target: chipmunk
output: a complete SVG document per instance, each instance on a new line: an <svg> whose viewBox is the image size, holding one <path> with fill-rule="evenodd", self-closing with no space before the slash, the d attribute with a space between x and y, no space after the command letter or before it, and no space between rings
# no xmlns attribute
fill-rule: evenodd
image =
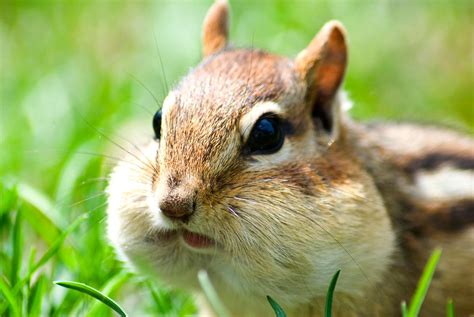
<svg viewBox="0 0 474 317"><path fill-rule="evenodd" d="M443 253L422 310L423 316L443 316L447 298L453 298L457 314L462 317L474 313L474 140L447 129L404 123L363 124L352 121L344 109L349 102L341 88L348 58L345 29L339 21L327 22L306 48L292 60L257 49L234 48L228 44L228 3L217 0L209 10L203 25L203 61L186 75L167 97L153 119L155 139L114 168L108 188L108 236L121 258L138 270L176 287L199 292L198 270L205 269L222 302L232 316L275 316L265 297L273 297L290 316L322 316L327 288L334 272L341 270L333 302L333 316L399 316L401 300L410 300L427 259L435 247L441 247ZM204 300L201 313L205 316L212 315Z"/></svg>

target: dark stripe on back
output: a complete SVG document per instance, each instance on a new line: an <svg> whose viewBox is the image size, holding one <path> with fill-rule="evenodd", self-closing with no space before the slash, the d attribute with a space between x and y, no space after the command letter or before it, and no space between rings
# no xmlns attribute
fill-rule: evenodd
<svg viewBox="0 0 474 317"><path fill-rule="evenodd" d="M454 202L446 207L446 210L432 215L429 219L432 224L437 228L446 231L458 231L463 229L473 224L474 224L474 199L466 199L460 201Z"/></svg>
<svg viewBox="0 0 474 317"><path fill-rule="evenodd" d="M438 203L427 206L420 205L414 210L410 208L408 211L412 211L405 215L407 221L406 225L408 225L407 229L416 235L434 231L453 232L460 231L474 225L474 199L463 199L460 200Z"/></svg>
<svg viewBox="0 0 474 317"><path fill-rule="evenodd" d="M443 153L435 153L430 153L421 157L410 160L404 167L405 171L411 174L415 173L419 170L433 170L438 168L444 164L448 164L453 166L459 169L465 170L474 169L474 157L459 154Z"/></svg>

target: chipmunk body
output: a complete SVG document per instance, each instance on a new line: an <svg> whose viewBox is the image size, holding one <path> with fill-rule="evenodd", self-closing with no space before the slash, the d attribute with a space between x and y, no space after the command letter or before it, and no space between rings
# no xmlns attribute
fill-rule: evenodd
<svg viewBox="0 0 474 317"><path fill-rule="evenodd" d="M174 286L199 291L197 272L202 269L206 270L223 303L233 316L273 316L266 295L273 297L290 316L321 316L330 279L337 270L341 269L333 307L335 316L400 316L400 301L410 299L428 256L437 245L443 248L442 258L422 313L431 316L443 314L447 298L453 298L459 315L473 314L474 243L474 195L473 190L474 140L456 133L441 129L405 124L359 124L352 121L342 109L348 102L340 87L346 67L347 55L344 28L337 22L328 22L306 49L293 60L258 50L229 48L227 38L227 3L218 0L210 10L204 24L204 60L183 79L167 97L160 112L154 118L155 140L114 169L109 187L108 235L121 257L138 269ZM203 306L202 315L213 314Z"/></svg>

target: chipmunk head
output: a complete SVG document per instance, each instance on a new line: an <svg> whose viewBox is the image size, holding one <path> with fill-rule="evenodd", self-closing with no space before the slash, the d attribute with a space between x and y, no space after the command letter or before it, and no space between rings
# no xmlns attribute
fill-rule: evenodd
<svg viewBox="0 0 474 317"><path fill-rule="evenodd" d="M272 295L284 305L295 305L325 293L328 281L336 269L343 268L343 276L354 276L346 284L359 283L361 289L368 283L367 274L376 281L392 250L393 238L385 209L370 179L353 159L345 144L340 111L341 97L338 92L346 69L347 53L344 28L336 21L327 23L306 48L294 60L253 49L231 48L228 43L228 7L226 1L217 1L208 12L203 29L203 61L194 69L171 91L153 120L156 138L147 149L145 156L134 159L135 164L123 163L114 170L109 188L109 236L123 256L137 266L147 268L169 282L185 287L196 284L196 271L206 268L216 286L235 294L247 294L265 300L265 295ZM382 259L375 266L373 259ZM358 288L350 285L351 291Z"/></svg>

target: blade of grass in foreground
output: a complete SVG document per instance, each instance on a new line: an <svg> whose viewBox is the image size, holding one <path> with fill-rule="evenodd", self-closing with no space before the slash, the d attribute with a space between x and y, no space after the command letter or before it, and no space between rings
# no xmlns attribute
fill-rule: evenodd
<svg viewBox="0 0 474 317"><path fill-rule="evenodd" d="M123 317L127 317L127 315L123 309L113 300L99 291L94 288L83 283L76 282L72 281L55 281L54 283L60 286L78 291L86 294L98 300L108 306L116 312Z"/></svg>
<svg viewBox="0 0 474 317"><path fill-rule="evenodd" d="M125 283L131 278L131 274L126 272L122 272L110 278L109 279L102 288L102 293L105 294L111 295L116 291ZM95 302L90 308L88 315L89 316L100 316L100 307L102 307L99 302Z"/></svg>
<svg viewBox="0 0 474 317"><path fill-rule="evenodd" d="M452 299L448 299L447 305L446 310L447 308L446 315L448 317L455 317L454 306L453 301Z"/></svg>
<svg viewBox="0 0 474 317"><path fill-rule="evenodd" d="M407 307L406 301L402 301L401 306L402 313L402 317L406 317L408 316Z"/></svg>
<svg viewBox="0 0 474 317"><path fill-rule="evenodd" d="M276 317L286 317L286 314L279 304L272 298L269 296L267 296L267 299L270 304L272 307L275 313Z"/></svg>
<svg viewBox="0 0 474 317"><path fill-rule="evenodd" d="M438 248L433 251L424 269L415 292L409 305L407 317L414 317L418 316L420 310L425 297L427 292L441 255L441 250L442 249Z"/></svg>
<svg viewBox="0 0 474 317"><path fill-rule="evenodd" d="M12 310L10 310L13 316L18 317L22 316L21 311L21 305L19 305L17 301L15 296L11 290L9 285L2 279L2 276L0 276L0 294L4 294L3 295L6 301L9 305L11 309Z"/></svg>
<svg viewBox="0 0 474 317"><path fill-rule="evenodd" d="M209 278L207 272L201 269L198 273L198 279L200 284L209 303L217 315L221 317L225 317L229 316L229 314L220 300L214 288L211 283Z"/></svg>
<svg viewBox="0 0 474 317"><path fill-rule="evenodd" d="M331 317L332 315L332 307L333 297L336 285L340 272L340 270L338 270L334 275L330 283L326 297L325 316L327 317Z"/></svg>
<svg viewBox="0 0 474 317"><path fill-rule="evenodd" d="M15 285L20 278L19 274L21 267L21 262L23 247L22 221L22 213L19 209L16 214L16 218L13 227L13 232L12 247L13 253L11 263L10 285Z"/></svg>
<svg viewBox="0 0 474 317"><path fill-rule="evenodd" d="M46 279L45 275L40 275L36 283L32 286L31 292L28 299L28 312L27 316L32 317L36 317L41 316L41 311L43 302L45 297L46 287Z"/></svg>

